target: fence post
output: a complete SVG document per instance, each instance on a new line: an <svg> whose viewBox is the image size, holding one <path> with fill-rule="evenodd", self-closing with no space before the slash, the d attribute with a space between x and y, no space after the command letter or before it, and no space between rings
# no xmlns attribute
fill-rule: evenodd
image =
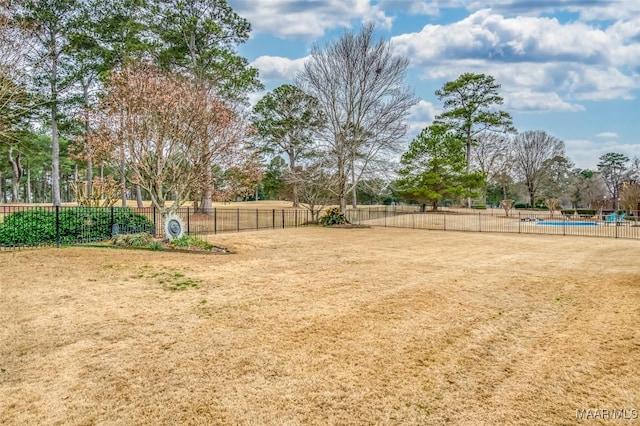
<svg viewBox="0 0 640 426"><path fill-rule="evenodd" d="M446 211L443 211L443 230L445 231L447 230L446 225L446 221L447 215Z"/></svg>
<svg viewBox="0 0 640 426"><path fill-rule="evenodd" d="M482 213L478 212L478 232L482 232L481 225L481 214Z"/></svg>
<svg viewBox="0 0 640 426"><path fill-rule="evenodd" d="M191 208L187 207L187 235L190 235L190 209Z"/></svg>
<svg viewBox="0 0 640 426"><path fill-rule="evenodd" d="M272 229L275 229L275 221L276 219L275 220L276 212L275 214L276 210L274 209L272 209Z"/></svg>
<svg viewBox="0 0 640 426"><path fill-rule="evenodd" d="M218 233L217 232L217 208L214 208L213 210L213 214L214 230L214 234Z"/></svg>
<svg viewBox="0 0 640 426"><path fill-rule="evenodd" d="M56 247L59 248L60 246L60 228L59 211L59 207L57 204L55 207L55 212L56 232Z"/></svg>
<svg viewBox="0 0 640 426"><path fill-rule="evenodd" d="M260 210L256 209L256 230L259 230L259 211Z"/></svg>
<svg viewBox="0 0 640 426"><path fill-rule="evenodd" d="M285 229L285 211L283 208L282 213L282 228Z"/></svg>
<svg viewBox="0 0 640 426"><path fill-rule="evenodd" d="M111 233L113 229L114 223L114 208L115 207L111 206L110 211L110 219L109 232Z"/></svg>
<svg viewBox="0 0 640 426"><path fill-rule="evenodd" d="M154 229L154 237L158 237L158 235L162 235L158 232L157 226L156 213L156 208L154 205L152 208L153 221Z"/></svg>
<svg viewBox="0 0 640 426"><path fill-rule="evenodd" d="M240 230L240 212L239 214L240 209L238 207L236 212L237 214L236 222L237 226L237 232L241 231Z"/></svg>
<svg viewBox="0 0 640 426"><path fill-rule="evenodd" d="M518 215L518 233L521 233L521 227L522 221L521 214L523 213L519 212Z"/></svg>

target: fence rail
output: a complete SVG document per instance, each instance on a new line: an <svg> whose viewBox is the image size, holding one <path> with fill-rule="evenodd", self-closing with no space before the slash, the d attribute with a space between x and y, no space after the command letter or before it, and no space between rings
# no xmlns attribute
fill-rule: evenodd
<svg viewBox="0 0 640 426"><path fill-rule="evenodd" d="M565 216L543 211L517 211L508 216L499 209L477 211L466 209L446 209L421 211L418 206L393 206L352 209L347 210L346 216L350 223L374 226L453 231L510 233L640 239L640 215L636 211L621 220L613 220L612 216L590 217ZM159 211L153 207L143 208L36 207L30 206L0 206L0 249L23 247L83 243L108 239L115 234L147 232L157 237L164 237L164 225ZM186 234L196 236L203 236L220 233L292 228L306 226L312 219L309 211L293 209L243 209L216 208L206 211L189 208L180 208L176 213L182 220Z"/></svg>
<svg viewBox="0 0 640 426"><path fill-rule="evenodd" d="M8 248L83 243L108 239L117 234L147 232L157 237L164 237L164 225L159 211L153 207L143 208L118 207L104 208L80 207L68 207L0 206L0 248ZM197 210L190 208L180 208L176 212L183 222L185 233L194 236L203 236L211 234L257 230L290 228L308 225L311 216L308 211L295 209L237 209L216 208L209 210Z"/></svg>
<svg viewBox="0 0 640 426"><path fill-rule="evenodd" d="M638 212L622 218L605 215L596 218L592 217L565 216L557 212L541 211L512 212L508 217L503 210L498 209L477 211L466 209L449 209L421 211L417 206L400 206L397 207L348 209L345 215L350 223L374 226L451 231L539 234L553 235L640 239L640 225Z"/></svg>

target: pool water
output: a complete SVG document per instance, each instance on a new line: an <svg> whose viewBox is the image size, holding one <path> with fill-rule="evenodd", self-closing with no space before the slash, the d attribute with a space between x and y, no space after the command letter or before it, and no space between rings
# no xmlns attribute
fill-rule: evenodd
<svg viewBox="0 0 640 426"><path fill-rule="evenodd" d="M597 222L574 221L542 221L537 223L537 225L542 226L598 226Z"/></svg>

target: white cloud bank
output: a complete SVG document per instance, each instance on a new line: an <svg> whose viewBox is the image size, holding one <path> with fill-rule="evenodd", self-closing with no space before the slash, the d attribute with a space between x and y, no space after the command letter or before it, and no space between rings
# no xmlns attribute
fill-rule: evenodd
<svg viewBox="0 0 640 426"><path fill-rule="evenodd" d="M251 66L257 68L259 71L261 80L265 82L275 82L282 81L293 82L296 76L303 68L304 64L308 57L293 59L276 56L260 56L251 62Z"/></svg>
<svg viewBox="0 0 640 426"><path fill-rule="evenodd" d="M398 53L410 58L412 67L423 69L423 79L453 80L463 72L475 72L493 75L500 84L511 109L519 111L581 111L585 107L578 102L618 99L634 99L640 86L640 18L634 18L633 26L623 21L604 29L578 22L562 23L554 18L529 16L505 17L483 8L462 20L446 25L425 25L421 31L392 37L391 43Z"/></svg>
<svg viewBox="0 0 640 426"><path fill-rule="evenodd" d="M320 0L316 1L300 0L233 0L229 2L240 15L248 19L252 24L253 31L257 33L267 33L286 38L301 38L309 40L321 37L329 30L339 28L351 28L354 22L374 21L381 29L390 29L394 18L387 15L383 9L369 0Z"/></svg>

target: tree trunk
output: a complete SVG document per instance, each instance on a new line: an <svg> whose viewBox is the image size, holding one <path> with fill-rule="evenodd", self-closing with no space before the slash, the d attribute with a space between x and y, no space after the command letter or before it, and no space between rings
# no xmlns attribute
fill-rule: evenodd
<svg viewBox="0 0 640 426"><path fill-rule="evenodd" d="M20 151L14 159L13 154L13 147L10 147L8 151L8 159L11 165L13 175L12 180L12 202L16 203L19 202L19 187L21 179L23 175L23 169L21 163L21 156Z"/></svg>
<svg viewBox="0 0 640 426"><path fill-rule="evenodd" d="M121 196L121 206L126 208L127 204L126 183L126 166L124 154L124 146L121 155L119 168L120 174Z"/></svg>
<svg viewBox="0 0 640 426"><path fill-rule="evenodd" d="M351 190L352 200L352 208L355 209L357 208L357 193L355 173L355 168L353 158L351 161L351 178L352 186Z"/></svg>
<svg viewBox="0 0 640 426"><path fill-rule="evenodd" d="M92 189L93 169L93 164L91 159L87 159L86 172L86 197L90 197L92 193Z"/></svg>
<svg viewBox="0 0 640 426"><path fill-rule="evenodd" d="M207 214L212 211L213 186L213 177L211 167L209 167L206 171L205 181L202 199L200 205L201 211Z"/></svg>
<svg viewBox="0 0 640 426"><path fill-rule="evenodd" d="M4 175L1 170L0 173L0 187L1 199L3 203L6 203L7 202L5 189L5 180Z"/></svg>
<svg viewBox="0 0 640 426"><path fill-rule="evenodd" d="M41 202L46 202L47 186L47 177L46 179L47 171L45 170L43 170L42 187L42 198Z"/></svg>
<svg viewBox="0 0 640 426"><path fill-rule="evenodd" d="M50 111L51 117L52 149L51 189L52 197L52 202L54 206L61 206L60 180L60 171L59 158L60 152L57 119L58 112L57 97L57 77L58 57L56 47L57 46L55 34L51 34L50 40L51 44L50 54L51 56L51 78L50 82L51 100L51 107Z"/></svg>
<svg viewBox="0 0 640 426"><path fill-rule="evenodd" d="M531 192L529 193L530 199L530 208L533 209L535 208L535 194Z"/></svg>
<svg viewBox="0 0 640 426"><path fill-rule="evenodd" d="M88 142L88 135L90 130L88 114L89 104L89 87L90 83L83 80L81 82L83 91L84 121L84 146L86 157L86 196L91 198L92 190L93 166L93 154Z"/></svg>
<svg viewBox="0 0 640 426"><path fill-rule="evenodd" d="M338 165L338 173L339 195L338 193L339 199L339 207L341 212L346 213L346 209L347 199L346 201L347 193L347 178L346 173L344 169L344 162L339 158Z"/></svg>
<svg viewBox="0 0 640 426"><path fill-rule="evenodd" d="M299 184L296 177L296 163L295 156L293 151L288 151L287 153L289 157L290 168L290 172L293 178L292 181L292 189L293 207L300 207L299 192Z"/></svg>
<svg viewBox="0 0 640 426"><path fill-rule="evenodd" d="M142 196L141 189L140 185L135 184L135 191L137 206L139 208L144 208Z"/></svg>
<svg viewBox="0 0 640 426"><path fill-rule="evenodd" d="M31 183L30 168L26 168L27 178L27 188L26 192L25 201L26 203L30 203L32 200L32 190Z"/></svg>
<svg viewBox="0 0 640 426"><path fill-rule="evenodd" d="M466 171L468 175L471 171L471 150L472 146L471 133L471 129L468 129L467 133L466 148ZM471 197L467 197L466 207L470 208L471 206Z"/></svg>

